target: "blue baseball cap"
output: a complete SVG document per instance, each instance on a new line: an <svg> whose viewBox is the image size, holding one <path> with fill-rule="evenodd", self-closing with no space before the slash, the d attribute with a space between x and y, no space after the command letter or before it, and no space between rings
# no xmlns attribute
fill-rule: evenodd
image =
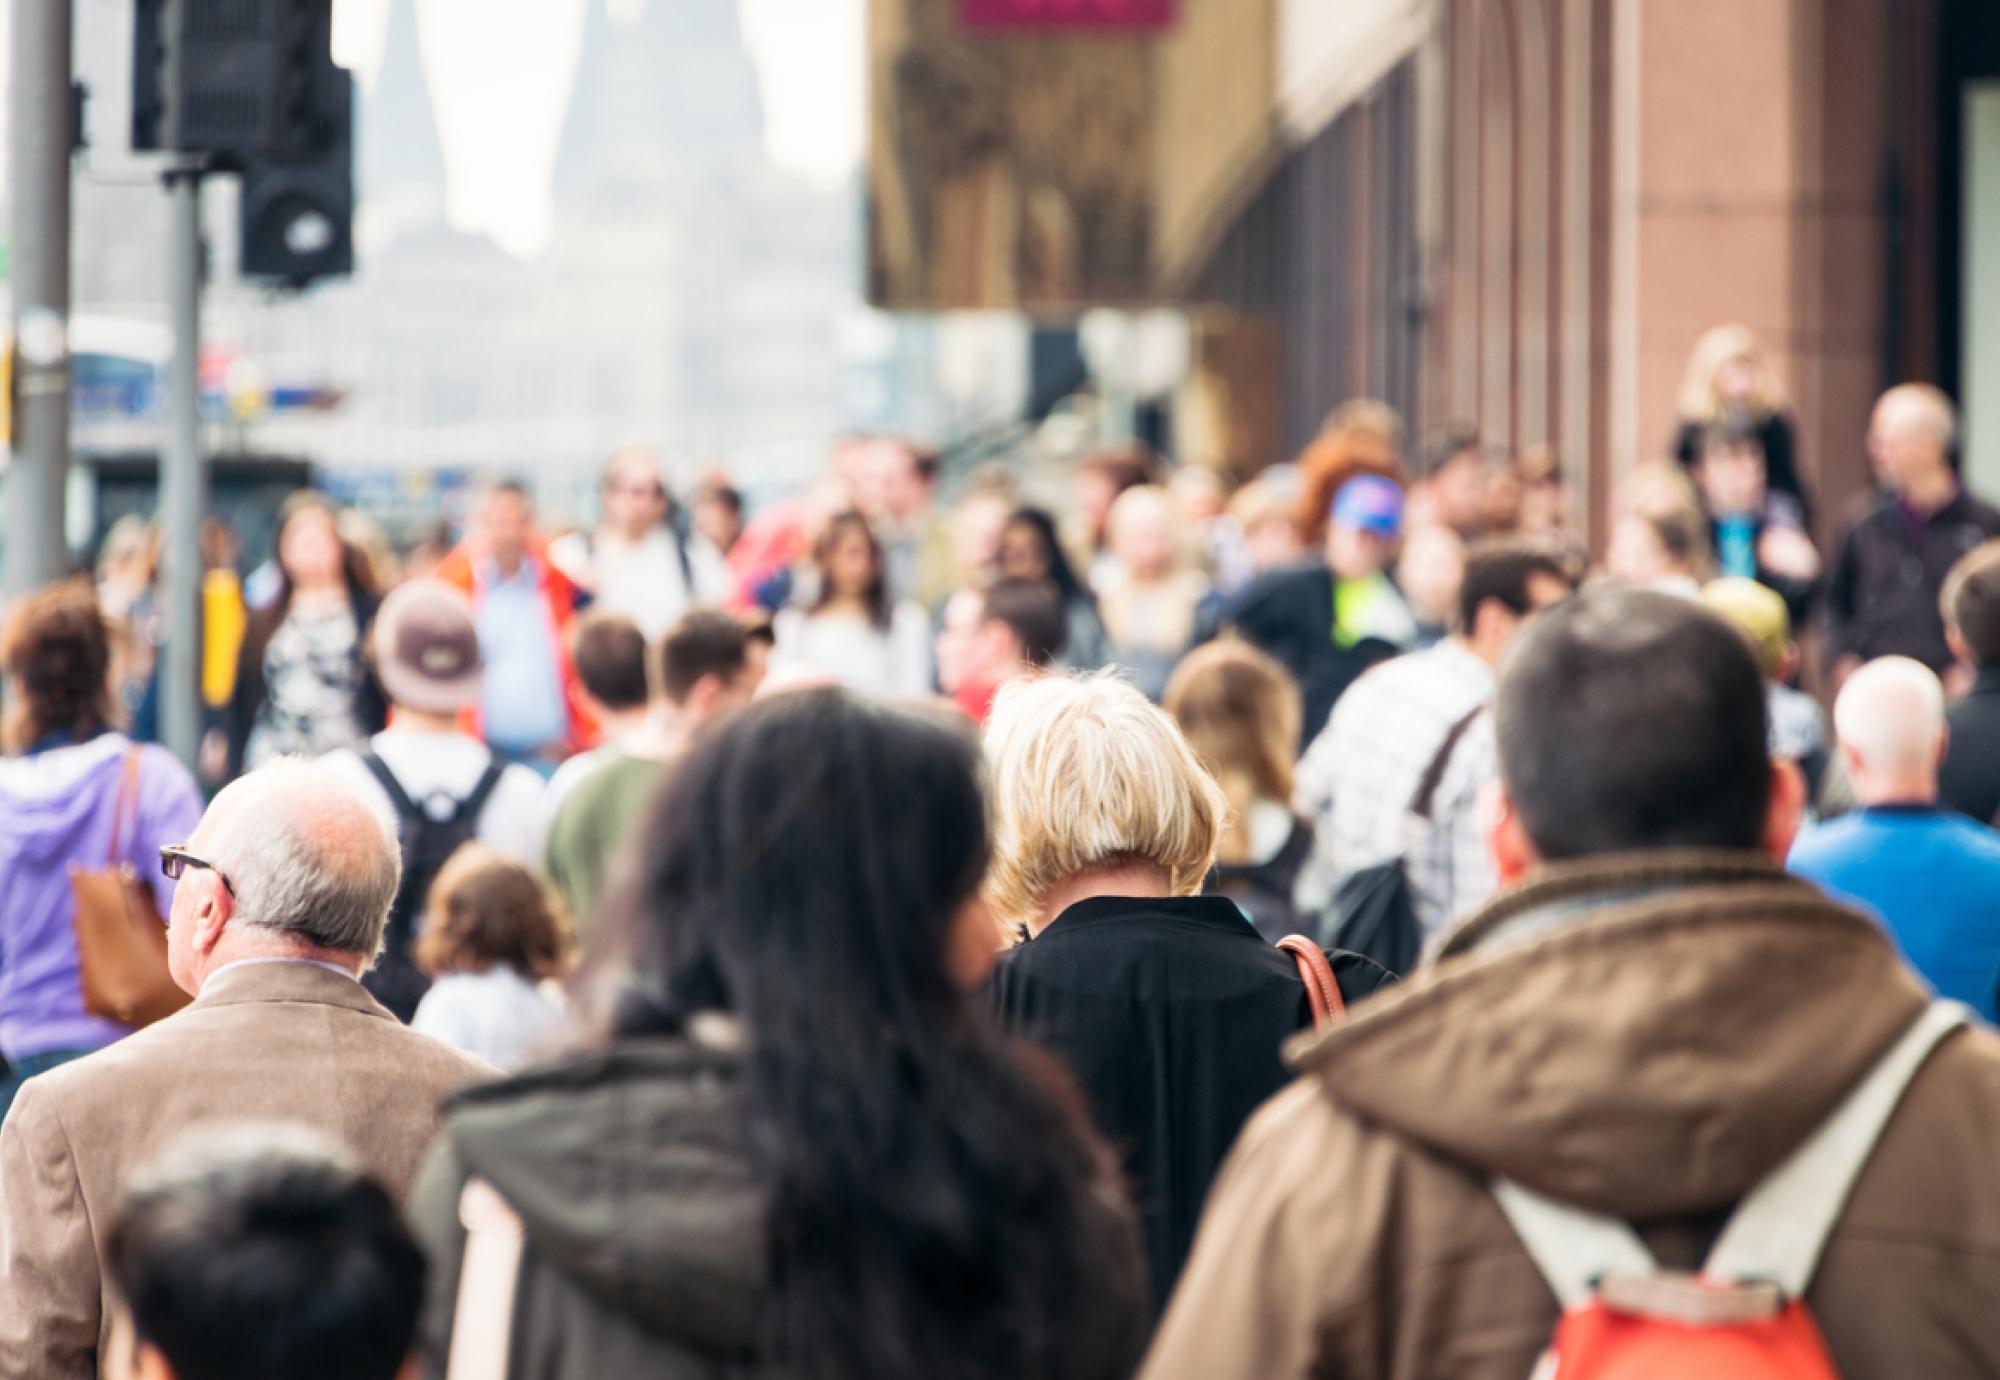
<svg viewBox="0 0 2000 1380"><path fill-rule="evenodd" d="M1400 531L1403 508L1403 492L1393 481L1376 475L1363 475L1350 480L1339 491L1331 508L1330 520L1334 526L1363 530L1385 538L1394 538Z"/></svg>

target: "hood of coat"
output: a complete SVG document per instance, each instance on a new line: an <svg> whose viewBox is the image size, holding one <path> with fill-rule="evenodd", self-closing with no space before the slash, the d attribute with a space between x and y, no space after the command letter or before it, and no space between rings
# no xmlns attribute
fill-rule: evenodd
<svg viewBox="0 0 2000 1380"><path fill-rule="evenodd" d="M51 866L59 876L62 864L75 859L80 836L100 827L100 817L109 815L130 741L121 734L107 733L80 744L60 747L27 756L0 760L0 855ZM102 866L102 857L84 860L88 865Z"/></svg>
<svg viewBox="0 0 2000 1380"><path fill-rule="evenodd" d="M459 1093L446 1108L447 1135L467 1172L487 1178L520 1214L531 1251L614 1311L653 1331L715 1354L741 1354L755 1350L766 1266L766 1193L751 1171L744 1129L740 1058L683 1040L639 1040Z"/></svg>
<svg viewBox="0 0 2000 1380"><path fill-rule="evenodd" d="M1637 1222L1723 1210L1760 1180L1821 1121L1923 1009L1928 997L1877 924L1761 860L1737 854L1665 853L1549 867L1458 927L1430 966L1361 1007L1352 1021L1321 1036L1303 1035L1289 1050L1296 1066L1349 1110L1437 1153L1583 1208Z"/></svg>

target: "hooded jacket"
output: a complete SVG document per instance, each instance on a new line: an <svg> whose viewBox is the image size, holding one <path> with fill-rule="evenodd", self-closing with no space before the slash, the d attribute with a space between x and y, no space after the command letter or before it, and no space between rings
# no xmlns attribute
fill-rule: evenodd
<svg viewBox="0 0 2000 1380"><path fill-rule="evenodd" d="M1217 1182L1187 1273L1142 1374L1149 1380L1235 1376L1522 1380L1554 1333L1558 1305L1488 1192L1493 1177L1504 1174L1547 1197L1633 1224L1664 1268L1696 1269L1736 1203L1813 1131L1919 1015L1929 998L1877 925L1749 854L1662 853L1552 867L1466 922L1446 943L1435 965L1365 1005L1348 1025L1292 1046L1298 1079L1250 1124ZM2000 1375L2000 1177L1992 1167L2000 1117L2000 1042L1983 1029L1949 1035L1917 1073L1843 1210L1806 1296L1843 1376L1856 1380Z"/></svg>
<svg viewBox="0 0 2000 1380"><path fill-rule="evenodd" d="M714 1380L775 1374L757 1355L767 1268L767 1194L752 1165L746 1138L740 1055L685 1039L640 1039L463 1092L446 1105L445 1132L411 1195L410 1216L432 1265L420 1343L431 1376L445 1374L466 1234L458 1219L466 1179L475 1174L490 1183L522 1219L525 1239L511 1342L510 1380L592 1380L642 1376L652 1380ZM1088 1278L1100 1284L1092 1336L1080 1339L1075 1376L1111 1380L1128 1374L1143 1339L1143 1309L1130 1220L1107 1210L1105 1229L1080 1247Z"/></svg>
<svg viewBox="0 0 2000 1380"><path fill-rule="evenodd" d="M160 872L159 847L185 842L202 816L202 797L191 776L165 748L142 746L134 794L126 803L113 858L114 822L126 757L134 745L122 734L106 733L81 743L56 747L0 762L0 1053L15 1059L54 1051L97 1049L130 1032L127 1027L84 1013L74 927L75 899L68 876L71 864L98 869L122 863L150 885L161 916L168 914L173 888Z"/></svg>

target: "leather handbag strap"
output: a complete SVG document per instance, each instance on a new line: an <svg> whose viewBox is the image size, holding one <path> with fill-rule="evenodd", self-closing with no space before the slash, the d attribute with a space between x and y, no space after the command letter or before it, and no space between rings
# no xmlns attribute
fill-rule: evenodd
<svg viewBox="0 0 2000 1380"><path fill-rule="evenodd" d="M136 832L137 794L142 748L136 743L129 747L123 758L119 785L115 801L107 863L108 868L115 871L121 864L121 846L124 835L124 826L128 811L134 816L133 827Z"/></svg>
<svg viewBox="0 0 2000 1380"><path fill-rule="evenodd" d="M487 1180L475 1176L464 1185L459 1202L459 1219L466 1230L445 1380L507 1380L515 1302L523 1249L524 1231L519 1215Z"/></svg>
<svg viewBox="0 0 2000 1380"><path fill-rule="evenodd" d="M1345 1018L1346 1010L1335 976L1323 950L1309 937L1294 933L1278 941L1277 947L1293 956L1307 990L1315 1029L1322 1029L1334 1022Z"/></svg>

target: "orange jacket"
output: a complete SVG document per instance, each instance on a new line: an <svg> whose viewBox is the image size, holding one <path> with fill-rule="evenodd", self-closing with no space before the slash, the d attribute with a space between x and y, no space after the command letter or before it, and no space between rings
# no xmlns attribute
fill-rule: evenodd
<svg viewBox="0 0 2000 1380"><path fill-rule="evenodd" d="M596 746L601 732L577 676L571 650L570 634L575 621L580 591L548 558L545 544L537 543L529 550L541 573L541 589L548 607L554 642L553 650L568 710L569 740L563 747L570 754ZM468 595L476 617L484 595L477 565L469 546L462 544L441 562L434 575ZM461 714L461 728L484 739L480 706L476 703Z"/></svg>

